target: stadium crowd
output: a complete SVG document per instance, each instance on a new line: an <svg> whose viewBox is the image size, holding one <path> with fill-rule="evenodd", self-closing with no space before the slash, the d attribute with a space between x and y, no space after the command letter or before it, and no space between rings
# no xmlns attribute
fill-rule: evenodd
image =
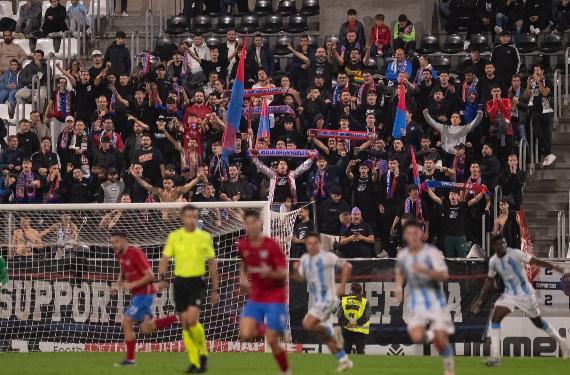
<svg viewBox="0 0 570 375"><path fill-rule="evenodd" d="M8 136L0 157L0 197L4 203L166 202L184 200L196 202L270 200L279 211L314 201L317 215L304 207L295 226L293 255L298 256L304 251L303 237L316 223L325 247L347 257L395 256L400 245L400 224L413 217L425 224L425 238L437 243L449 257L465 257L471 245L482 243L482 215L489 217L494 187L499 184L505 197L500 203L500 214L490 229L506 236L511 247L519 247L518 223L514 212L521 204L525 173L519 169L518 144L528 133L531 118L545 168L557 158L551 151L553 83L538 64L526 76L518 75L521 61L510 34L566 29L568 1L562 0L556 18L546 17L539 6L543 1L449 1L440 11L448 16L447 28L454 32L459 16L468 16L474 32L493 28L497 41L488 61L475 46L457 75L432 68L428 56L414 52L417 38L413 21L402 13L394 25L386 25L384 15L378 14L371 30L366 31L355 10L350 9L337 38L315 47L305 35L296 46L287 47L293 56L283 70L262 35L256 34L248 40L245 69L245 88L276 88L275 95L252 98L252 115L243 114L234 153L227 161L222 155L222 137L226 124L230 91L235 78L243 40L231 29L220 46L209 48L201 34L181 43L170 59L156 63L143 54L133 68L122 31L105 53L95 50L87 67L74 60L68 70L58 66L57 88L48 94L45 83L47 66L42 50L35 50L32 63L20 69L27 56L12 40L12 33L5 30L0 48L0 101L15 104L29 101L32 75L42 72L41 93L47 103L18 124L17 135ZM317 150L307 158L267 157L259 153L262 148ZM265 100L269 107L270 134L258 137L259 108ZM464 189L428 188L426 181L468 183ZM405 126L400 136L392 134L398 109L405 111ZM369 66L371 55L386 62L385 75L379 75L377 66ZM417 161L420 186L413 173ZM332 135L324 130L341 130Z"/></svg>

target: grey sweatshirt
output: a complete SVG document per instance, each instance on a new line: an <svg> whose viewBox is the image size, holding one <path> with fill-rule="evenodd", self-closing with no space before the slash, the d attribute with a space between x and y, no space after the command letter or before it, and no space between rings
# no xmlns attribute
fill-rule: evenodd
<svg viewBox="0 0 570 375"><path fill-rule="evenodd" d="M481 121L483 116L483 112L479 110L475 119L470 124L459 126L454 126L438 123L430 116L427 108L423 112L425 118L428 124L438 131L441 135L441 148L448 153L453 154L455 146L462 143L465 143L468 133L478 126Z"/></svg>

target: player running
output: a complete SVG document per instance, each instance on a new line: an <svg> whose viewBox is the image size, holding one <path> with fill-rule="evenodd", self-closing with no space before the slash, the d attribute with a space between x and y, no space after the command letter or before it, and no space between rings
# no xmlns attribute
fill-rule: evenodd
<svg viewBox="0 0 570 375"><path fill-rule="evenodd" d="M343 348L342 335L339 327L333 328L332 320L337 310L339 302L339 297L345 294L345 286L351 274L352 266L348 261L339 258L333 253L321 249L320 237L318 233L311 232L305 236L305 242L307 253L302 256L300 260L294 263L295 279L307 282L311 307L303 320L303 327L308 331L317 333L335 356L339 362L337 372L342 372L352 368L353 364ZM341 281L335 289L335 272L338 268L342 270Z"/></svg>
<svg viewBox="0 0 570 375"><path fill-rule="evenodd" d="M187 351L190 365L186 373L203 373L207 371L208 354L204 326L199 322L200 308L202 301L202 293L205 287L204 277L207 263L212 287L210 294L210 302L215 305L219 299L219 283L218 272L212 238L210 234L198 228L198 209L191 205L185 205L181 211L182 227L170 233L167 239L162 258L159 265L160 288L166 288L168 284L166 276L170 259L174 258L174 299L177 311L180 315L182 325L183 341Z"/></svg>
<svg viewBox="0 0 570 375"><path fill-rule="evenodd" d="M262 223L258 211L251 211L244 212L244 222L247 234L245 238L241 239L238 244L239 255L242 260L240 278L240 287L245 294L251 289L250 297L244 308L240 321L240 336L245 340L253 340L258 334L258 326L266 325L265 334L269 345L282 374L290 374L286 351L279 345L279 338L285 333L287 318L286 280L288 273L285 255L277 243L269 237L262 235Z"/></svg>
<svg viewBox="0 0 570 375"><path fill-rule="evenodd" d="M567 358L569 354L569 349L565 341L541 316L534 290L525 273L524 264L530 264L553 269L563 274L563 268L557 265L536 258L517 249L508 248L505 238L501 235L495 235L491 241L491 246L495 253L489 260L488 271L488 276L477 300L473 303L471 311L476 314L480 311L481 306L493 288L495 278L498 274L502 279L505 286L505 290L499 299L495 302L489 330L491 341L491 357L482 362L488 366L499 366L501 361L501 338L500 333L501 321L516 308L524 312L536 327L543 330L550 336L556 340L562 353L562 357Z"/></svg>
<svg viewBox="0 0 570 375"><path fill-rule="evenodd" d="M136 334L134 330L135 323L140 323L140 331L144 334L149 334L177 322L176 314L157 319L152 319L153 315L152 305L156 291L154 284L154 274L147 258L141 249L129 245L125 233L117 232L111 235L110 241L120 265L120 273L118 281L112 286L111 291L114 295L120 288L131 293L130 305L125 311L122 322L122 327L125 339L126 349L126 359L118 363L114 367L135 366L135 361Z"/></svg>
<svg viewBox="0 0 570 375"><path fill-rule="evenodd" d="M404 225L403 232L404 239L408 246L398 252L395 276L396 287L395 291L396 297L401 302L403 295L403 282L407 283L405 301L410 314L408 318L408 332L412 341L417 344L433 342L443 360L444 375L454 375L454 363L452 346L449 342L449 335L454 334L454 328L441 283L448 280L448 270L442 254L437 248L425 243L422 238L424 233L422 224L415 220L410 220Z"/></svg>

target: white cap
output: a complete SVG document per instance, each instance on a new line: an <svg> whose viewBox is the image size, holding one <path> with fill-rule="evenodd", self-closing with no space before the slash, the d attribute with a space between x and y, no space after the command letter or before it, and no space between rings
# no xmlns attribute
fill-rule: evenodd
<svg viewBox="0 0 570 375"><path fill-rule="evenodd" d="M102 55L101 51L98 50L94 50L91 55L92 57L98 55Z"/></svg>

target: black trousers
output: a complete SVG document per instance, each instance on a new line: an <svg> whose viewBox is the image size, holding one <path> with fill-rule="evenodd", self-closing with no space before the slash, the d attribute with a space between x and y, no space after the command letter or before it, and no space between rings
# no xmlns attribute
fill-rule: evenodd
<svg viewBox="0 0 570 375"><path fill-rule="evenodd" d="M539 150L541 156L545 156L551 154L552 140L553 113L545 114L532 113L532 124L534 133L539 142Z"/></svg>
<svg viewBox="0 0 570 375"><path fill-rule="evenodd" d="M348 354L353 353L353 347L355 347L355 354L365 354L365 346L367 335L363 333L356 332L350 331L342 327L342 332L344 340L344 351Z"/></svg>

